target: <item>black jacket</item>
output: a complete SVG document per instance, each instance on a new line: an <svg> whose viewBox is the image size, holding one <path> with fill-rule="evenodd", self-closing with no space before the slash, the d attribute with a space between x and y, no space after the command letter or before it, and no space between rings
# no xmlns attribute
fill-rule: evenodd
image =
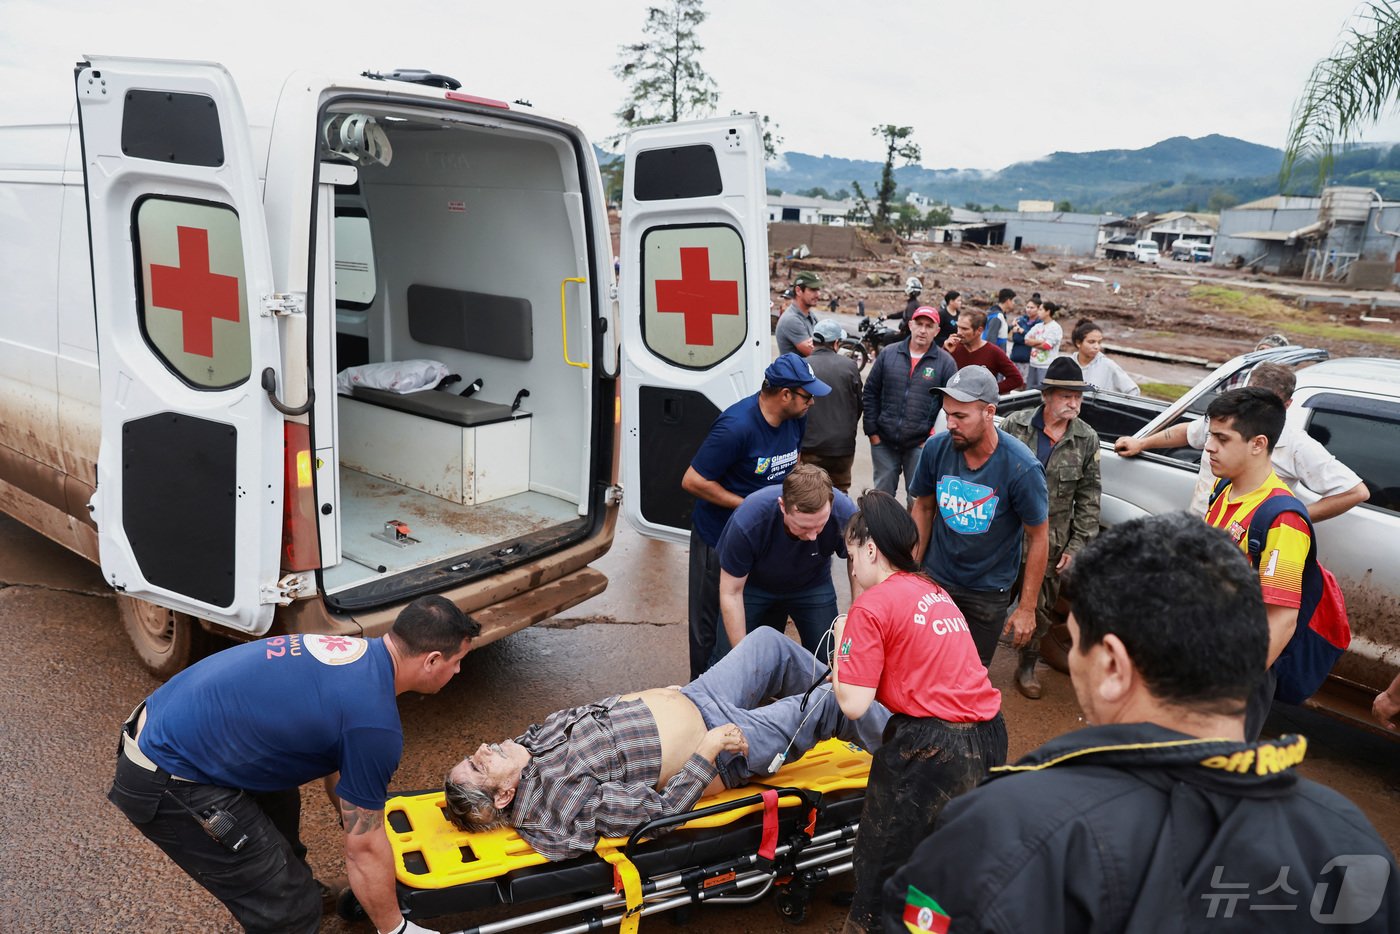
<svg viewBox="0 0 1400 934"><path fill-rule="evenodd" d="M1359 809L1339 793L1293 774L1306 749L1306 739L1292 735L1252 744L1198 739L1146 723L1086 728L1055 739L1012 766L995 769L982 785L947 805L934 832L884 887L883 930L905 934L904 916L951 917L951 932L1058 932L1313 931L1350 919L1350 931L1389 932L1400 929L1400 878L1393 856Z"/></svg>
<svg viewBox="0 0 1400 934"><path fill-rule="evenodd" d="M902 450L922 445L927 438L941 404L941 399L931 395L930 390L943 387L958 369L949 353L934 345L925 353L912 374L909 340L886 346L876 358L867 377L863 395L864 407L864 430L867 435L879 434L882 444L893 444Z"/></svg>

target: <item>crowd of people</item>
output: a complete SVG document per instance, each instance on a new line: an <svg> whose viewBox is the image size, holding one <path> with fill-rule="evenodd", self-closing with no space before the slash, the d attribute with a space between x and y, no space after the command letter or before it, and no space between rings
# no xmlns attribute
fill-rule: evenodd
<svg viewBox="0 0 1400 934"><path fill-rule="evenodd" d="M1246 386L1219 394L1201 420L1116 444L1123 457L1156 447L1203 447L1201 495L1180 512L1123 523L1100 534L1100 441L1079 415L1086 391L1137 392L1132 380L1103 353L1103 329L1079 319L1064 352L1063 306L1036 293L1021 305L1008 287L984 308L949 290L941 306L921 304L919 279L906 283L905 337L878 353L867 374L836 349L847 336L837 321L816 318L823 282L802 271L775 332L779 351L756 391L718 415L681 481L694 498L688 572L689 683L622 694L558 712L513 738L482 745L447 772L444 815L467 831L511 826L547 860L570 859L655 817L685 812L708 791L768 776L830 736L868 749L872 764L852 860L855 881L845 930L1112 931L1247 927L1267 913L1271 929L1300 930L1331 922L1378 933L1400 926L1400 878L1393 855L1354 804L1295 773L1308 745L1303 737L1259 738L1275 692L1276 663L1306 619L1313 525L1366 500L1366 485L1315 442L1284 425L1293 384L1287 368L1258 365ZM155 691L125 722L110 798L132 824L226 905L247 931L316 931L325 887L312 878L299 837L299 784L321 779L342 820L349 885L380 934L432 934L399 912L382 808L403 747L395 696L438 691L457 671L480 627L446 599L426 596L409 605L382 640L297 636L247 643L200 662ZM1038 651L1060 601L1068 601L1070 682L1087 724L1008 765L1007 725L989 669L1000 644L1018 653L1012 687L1039 700ZM862 428L874 463L873 489L851 498L852 464ZM1040 392L1038 404L995 420L1000 397L1025 385ZM1400 677L1375 703L1378 719L1400 717ZM845 560L852 602L841 614L832 558ZM1255 544L1250 520L1271 499L1273 518Z"/></svg>

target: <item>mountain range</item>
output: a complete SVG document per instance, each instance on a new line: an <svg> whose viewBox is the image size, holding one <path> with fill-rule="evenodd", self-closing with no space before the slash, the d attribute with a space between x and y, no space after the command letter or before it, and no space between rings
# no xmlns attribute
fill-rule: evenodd
<svg viewBox="0 0 1400 934"><path fill-rule="evenodd" d="M1282 150L1215 133L1201 138L1173 137L1139 150L1115 149L1090 152L1056 152L1039 159L1015 163L999 170L931 169L919 165L897 166L894 173L901 193L911 191L958 207L971 202L989 208L996 204L1013 210L1019 200L1070 201L1075 210L1127 213L1142 210L1205 209L1212 195L1237 201L1276 192ZM857 182L869 196L878 184L882 163L788 152L767 168L767 187L788 192L800 192L820 188L833 195Z"/></svg>

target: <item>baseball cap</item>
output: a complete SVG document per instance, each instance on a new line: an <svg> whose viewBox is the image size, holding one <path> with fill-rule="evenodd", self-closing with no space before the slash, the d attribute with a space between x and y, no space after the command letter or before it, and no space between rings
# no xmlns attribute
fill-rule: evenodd
<svg viewBox="0 0 1400 934"><path fill-rule="evenodd" d="M932 318L936 323L938 320L938 314L937 310L929 306L919 306L910 317L910 321L923 317Z"/></svg>
<svg viewBox="0 0 1400 934"><path fill-rule="evenodd" d="M823 284L819 275L813 272L805 271L797 274L793 281L795 287L821 288Z"/></svg>
<svg viewBox="0 0 1400 934"><path fill-rule="evenodd" d="M1048 366L1042 382L1042 387L1084 392L1094 387L1090 384L1084 381L1082 368L1073 358L1065 356L1058 356Z"/></svg>
<svg viewBox="0 0 1400 934"><path fill-rule="evenodd" d="M978 365L971 365L958 370L945 386L930 391L936 393L940 392L960 402L981 402L994 405L1000 400L996 381L991 372L985 367Z"/></svg>
<svg viewBox="0 0 1400 934"><path fill-rule="evenodd" d="M847 333L836 321L829 319L820 320L815 326L813 335L815 339L827 344L833 344L846 339Z"/></svg>
<svg viewBox="0 0 1400 934"><path fill-rule="evenodd" d="M771 386L778 388L801 388L816 397L826 396L831 390L830 386L818 379L811 367L804 358L792 351L781 355L774 360L764 372L764 379Z"/></svg>

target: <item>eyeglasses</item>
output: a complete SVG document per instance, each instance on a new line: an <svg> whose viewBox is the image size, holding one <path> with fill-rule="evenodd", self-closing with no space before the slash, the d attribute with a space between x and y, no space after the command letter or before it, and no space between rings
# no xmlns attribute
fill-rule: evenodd
<svg viewBox="0 0 1400 934"><path fill-rule="evenodd" d="M813 394L800 389L790 389L791 392L809 404L813 402L814 398Z"/></svg>

